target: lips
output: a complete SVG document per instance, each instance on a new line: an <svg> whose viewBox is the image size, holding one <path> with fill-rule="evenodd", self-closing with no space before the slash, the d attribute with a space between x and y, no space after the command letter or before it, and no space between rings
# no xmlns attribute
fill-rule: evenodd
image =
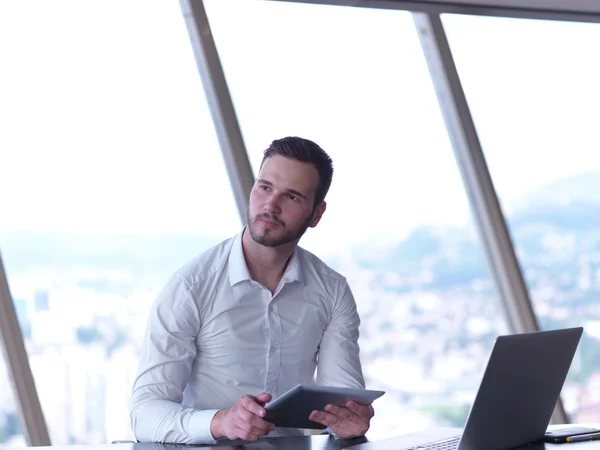
<svg viewBox="0 0 600 450"><path fill-rule="evenodd" d="M280 224L274 221L267 219L260 219L258 220L264 224L262 225L264 225L270 228L274 228L280 226Z"/></svg>
<svg viewBox="0 0 600 450"><path fill-rule="evenodd" d="M260 217L256 219L261 222L266 226L270 228L275 228L283 225L282 224L281 222L280 222L267 217Z"/></svg>

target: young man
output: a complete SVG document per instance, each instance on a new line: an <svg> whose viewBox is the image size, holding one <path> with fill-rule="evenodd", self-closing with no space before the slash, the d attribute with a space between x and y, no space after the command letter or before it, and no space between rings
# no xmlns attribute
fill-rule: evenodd
<svg viewBox="0 0 600 450"><path fill-rule="evenodd" d="M141 441L187 443L211 443L220 438L255 440L262 436L300 434L299 430L277 429L263 418L266 404L297 384L313 384L365 388L357 347L359 320L354 299L346 280L297 244L306 229L317 225L326 209L325 197L331 183L333 168L331 159L316 143L297 137L275 140L265 152L259 175L251 191L247 226L236 236L207 251L187 264L174 275L159 295L151 311L143 347L138 377L134 384L131 405L131 422L135 436ZM324 411L312 411L310 419L325 425L337 437L346 438L364 435L374 412L370 406L349 402L345 407L327 406Z"/></svg>

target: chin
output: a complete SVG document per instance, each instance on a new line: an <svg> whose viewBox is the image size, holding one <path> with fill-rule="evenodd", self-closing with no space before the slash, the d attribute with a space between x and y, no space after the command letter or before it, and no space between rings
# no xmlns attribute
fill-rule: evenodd
<svg viewBox="0 0 600 450"><path fill-rule="evenodd" d="M267 246L271 246L271 247L279 245L282 240L283 236L282 237L279 233L278 235L274 235L270 233L264 233L266 234L262 234L260 240L262 244Z"/></svg>

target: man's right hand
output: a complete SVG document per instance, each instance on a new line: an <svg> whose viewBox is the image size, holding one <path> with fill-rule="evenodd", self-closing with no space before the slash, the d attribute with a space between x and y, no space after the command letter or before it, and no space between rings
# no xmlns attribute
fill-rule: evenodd
<svg viewBox="0 0 600 450"><path fill-rule="evenodd" d="M218 411L213 418L210 425L210 429L211 433L215 439L226 437L232 440L241 439L251 441L255 441L260 437L266 435L276 428L273 424L263 419L266 414L264 405L271 400L272 396L264 392L255 396L246 395L236 402L231 408Z"/></svg>

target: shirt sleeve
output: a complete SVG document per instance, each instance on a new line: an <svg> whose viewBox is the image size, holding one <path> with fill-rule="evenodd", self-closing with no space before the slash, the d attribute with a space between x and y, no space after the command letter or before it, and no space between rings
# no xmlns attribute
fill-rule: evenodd
<svg viewBox="0 0 600 450"><path fill-rule="evenodd" d="M365 388L365 386L359 354L359 348L358 344L360 320L353 295L346 281L344 281L341 288L341 294L335 303L331 320L324 332L319 349L317 372L317 385L323 385L356 388ZM328 428L325 431L332 435L335 439L340 439L332 429Z"/></svg>
<svg viewBox="0 0 600 450"><path fill-rule="evenodd" d="M163 442L189 444L214 443L214 439L210 432L210 424L217 410L199 410L182 406L183 394L191 375L192 365L196 355L196 345L195 340L200 330L200 314L189 285L180 275L174 275L158 296L151 310L143 343L138 374L134 383L130 405L130 417L132 429L136 439L142 442Z"/></svg>
<svg viewBox="0 0 600 450"><path fill-rule="evenodd" d="M358 344L360 320L355 301L349 286L344 279L339 289L337 297L333 306L332 317L323 334L319 348L318 356L316 385L321 385L364 389L365 385L359 355L359 348Z"/></svg>

